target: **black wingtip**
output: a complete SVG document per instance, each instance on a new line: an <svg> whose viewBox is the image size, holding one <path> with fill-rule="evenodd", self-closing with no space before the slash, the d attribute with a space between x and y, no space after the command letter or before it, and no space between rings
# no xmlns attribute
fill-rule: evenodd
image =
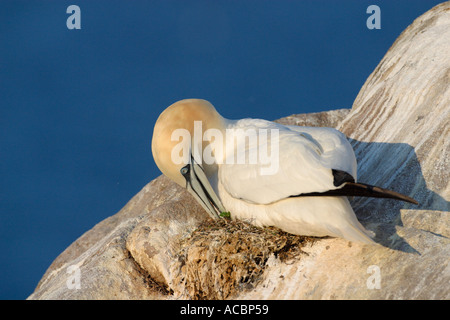
<svg viewBox="0 0 450 320"><path fill-rule="evenodd" d="M340 170L332 169L333 181L334 186L338 187L339 186L347 182L355 183L355 178L348 173L344 171Z"/></svg>
<svg viewBox="0 0 450 320"><path fill-rule="evenodd" d="M342 189L344 192L349 191L355 193L355 196L359 196L357 195L368 197L384 198L388 198L402 201L418 205L420 204L414 199L410 197L400 193L390 190L379 187L361 183L353 183L349 182L351 183L346 183Z"/></svg>
<svg viewBox="0 0 450 320"><path fill-rule="evenodd" d="M420 205L416 200L410 197L397 192L366 184L360 183L350 182L346 182L342 188L331 190L321 193L316 192L298 195L299 196L358 196L365 197L384 198L388 198L402 201L411 203L416 205Z"/></svg>

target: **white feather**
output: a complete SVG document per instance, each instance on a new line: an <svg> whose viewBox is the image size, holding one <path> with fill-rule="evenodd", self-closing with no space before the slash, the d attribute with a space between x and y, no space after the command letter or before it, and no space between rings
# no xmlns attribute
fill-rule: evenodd
<svg viewBox="0 0 450 320"><path fill-rule="evenodd" d="M279 142L278 170L272 175L261 175L261 168L268 166L260 163L233 164L225 160L223 164L219 165L216 189L224 205L234 218L245 220L260 226L276 226L287 232L295 234L313 236L332 236L344 238L348 240L374 244L368 232L358 221L346 197L290 197L301 194L315 192L322 192L339 188L333 185L332 169L342 170L350 174L356 179L356 159L352 147L343 133L331 128L284 126L276 123L257 119L245 119L236 121L228 121L227 129L279 129ZM253 152L258 152L257 148L245 148L246 156L251 156ZM271 145L270 138L267 143Z"/></svg>
<svg viewBox="0 0 450 320"><path fill-rule="evenodd" d="M269 167L261 162L240 164L227 159L219 168L219 178L227 192L233 197L257 204L268 204L288 197L311 192L323 192L337 188L333 183L333 177L331 169L343 170L349 173L356 179L356 159L352 148L343 133L331 128L321 128L285 126L272 122L256 119L244 119L236 121L229 121L227 129L235 130L237 134L245 132L237 129L253 130L259 133L260 129L279 130L278 141L273 141L271 133L267 135L267 145L270 146L274 143L278 143L278 155L272 159L276 164L277 170L272 174L261 174L261 169ZM261 144L258 144L258 148L250 148L247 142L245 150L247 159L256 158L253 153L261 152ZM236 145L227 145L227 148L234 148L234 154L238 153Z"/></svg>

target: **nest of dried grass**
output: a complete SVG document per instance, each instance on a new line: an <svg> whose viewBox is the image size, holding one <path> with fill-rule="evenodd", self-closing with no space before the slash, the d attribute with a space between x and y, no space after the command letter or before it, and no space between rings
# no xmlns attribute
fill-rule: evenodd
<svg viewBox="0 0 450 320"><path fill-rule="evenodd" d="M224 219L220 219L203 224L187 238L183 240L181 252L179 254L180 269L172 287L177 287L183 296L192 299L223 299L230 298L239 291L253 288L261 278L269 256L273 255L283 261L297 258L303 252L301 248L311 242L313 238L289 234L273 227L261 228L244 221Z"/></svg>

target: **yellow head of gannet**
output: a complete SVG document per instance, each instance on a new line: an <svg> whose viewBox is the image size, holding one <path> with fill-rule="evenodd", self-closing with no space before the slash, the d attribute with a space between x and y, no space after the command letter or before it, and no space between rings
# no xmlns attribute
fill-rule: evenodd
<svg viewBox="0 0 450 320"><path fill-rule="evenodd" d="M155 124L152 141L152 152L156 164L163 174L181 186L187 189L214 219L218 217L217 211L221 212L225 211L224 207L209 183L208 177L210 177L217 171L216 164L209 164L203 163L193 156L193 152L194 146L198 148L200 155L205 147L205 143L202 138L199 145L194 139L195 136L194 129L196 122L201 122L202 131L214 128L214 129L223 130L225 125L225 121L216 110L212 104L205 100L199 99L186 99L177 102L171 105L161 113ZM200 136L203 137L203 132L199 132ZM186 161L179 161L180 157ZM184 152L188 154L179 155ZM180 135L176 134L178 131Z"/></svg>

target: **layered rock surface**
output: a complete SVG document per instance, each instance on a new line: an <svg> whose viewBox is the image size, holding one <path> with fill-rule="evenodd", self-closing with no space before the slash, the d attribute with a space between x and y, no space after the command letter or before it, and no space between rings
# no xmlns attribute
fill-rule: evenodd
<svg viewBox="0 0 450 320"><path fill-rule="evenodd" d="M389 200L356 198L351 202L359 219L366 228L375 232L379 246L366 246L339 239L327 238L305 243L301 249L304 254L293 255L288 262L275 253L266 255L256 281L237 288L228 295L209 295L215 298L266 299L450 299L450 220L449 215L450 179L450 1L432 9L418 18L401 34L363 86L350 111L340 110L308 115L294 115L278 121L287 124L335 126L349 137L358 159L358 180L398 191L413 197L420 202L419 206ZM78 239L53 262L29 299L159 299L196 298L189 291L183 289L187 277L182 266L188 263L201 288L206 268L210 268L212 264L201 265L196 273L194 260L209 259L220 254L220 246L211 245L210 252L190 240L198 227L209 221L207 215L189 194L162 176L147 184L119 213L101 222ZM80 272L80 290L69 284L72 278L69 266L76 266ZM219 292L224 285L219 277L211 288ZM249 277L238 270L230 270L235 279ZM261 238L265 246L269 243L262 233Z"/></svg>

